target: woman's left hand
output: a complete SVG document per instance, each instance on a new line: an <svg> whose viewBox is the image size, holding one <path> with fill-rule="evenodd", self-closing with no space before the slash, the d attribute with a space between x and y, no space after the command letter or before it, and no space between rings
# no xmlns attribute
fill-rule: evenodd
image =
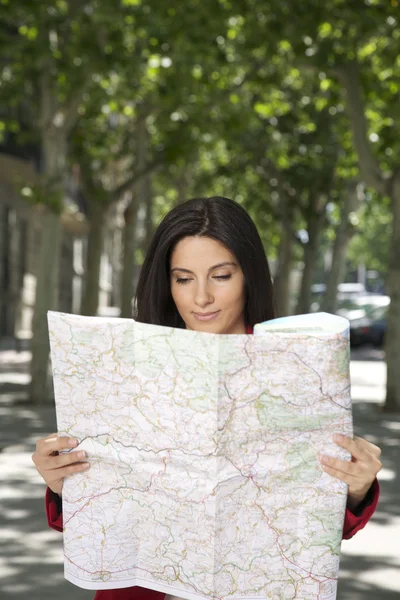
<svg viewBox="0 0 400 600"><path fill-rule="evenodd" d="M340 460L326 455L320 455L319 459L322 464L324 470L329 474L348 484L348 507L352 510L356 509L359 504L365 497L378 472L382 469L382 464L380 460L381 452L380 448L364 439L357 437L353 439L342 435L337 434L332 438L336 444L350 452L352 456L351 461Z"/></svg>

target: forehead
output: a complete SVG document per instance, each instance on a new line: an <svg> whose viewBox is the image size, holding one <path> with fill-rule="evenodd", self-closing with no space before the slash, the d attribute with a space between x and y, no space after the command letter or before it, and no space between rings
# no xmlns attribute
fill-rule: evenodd
<svg viewBox="0 0 400 600"><path fill-rule="evenodd" d="M209 262L236 261L234 256L229 249L220 242L211 238L203 236L191 236L184 238L177 243L171 255L171 267L180 266L189 266L182 264L184 261L200 265L205 264Z"/></svg>

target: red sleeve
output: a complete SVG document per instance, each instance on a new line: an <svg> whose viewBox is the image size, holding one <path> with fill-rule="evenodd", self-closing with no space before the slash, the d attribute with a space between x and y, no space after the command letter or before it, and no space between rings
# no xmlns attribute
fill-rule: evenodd
<svg viewBox="0 0 400 600"><path fill-rule="evenodd" d="M47 488L45 498L46 513L49 527L61 532L63 531L62 506L62 502L60 497L56 494L49 488Z"/></svg>
<svg viewBox="0 0 400 600"><path fill-rule="evenodd" d="M360 530L365 527L365 526L375 511L379 496L380 490L378 482L376 478L366 496L366 497L361 506L357 509L356 513L351 512L347 507L346 510L343 531L343 539L349 539L355 535Z"/></svg>

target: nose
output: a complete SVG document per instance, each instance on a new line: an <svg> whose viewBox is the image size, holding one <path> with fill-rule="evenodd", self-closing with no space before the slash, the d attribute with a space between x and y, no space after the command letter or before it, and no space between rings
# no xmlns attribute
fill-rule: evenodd
<svg viewBox="0 0 400 600"><path fill-rule="evenodd" d="M194 303L198 306L202 308L214 302L214 298L210 291L206 281L205 283L197 282L195 289Z"/></svg>

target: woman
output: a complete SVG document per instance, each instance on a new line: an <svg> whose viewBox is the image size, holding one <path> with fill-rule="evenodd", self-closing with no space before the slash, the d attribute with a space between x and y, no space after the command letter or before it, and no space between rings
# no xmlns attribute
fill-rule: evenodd
<svg viewBox="0 0 400 600"><path fill-rule="evenodd" d="M148 250L137 286L137 301L134 317L137 321L215 333L233 334L252 333L253 325L273 318L275 314L272 283L268 263L257 229L246 211L234 201L221 197L191 199L170 211L159 225ZM376 476L381 467L379 448L363 439L335 438L335 443L351 452L352 462L321 456L320 460L325 471L348 484L348 498L343 535L346 540L363 528L375 510L379 494L379 488ZM63 478L89 468L82 451L59 455L60 450L73 447L78 441L53 434L47 438L38 441L36 450L32 457L37 469L47 484L46 505L49 526L62 532L62 514L61 498ZM163 600L164 594L138 587L96 592L95 600Z"/></svg>

